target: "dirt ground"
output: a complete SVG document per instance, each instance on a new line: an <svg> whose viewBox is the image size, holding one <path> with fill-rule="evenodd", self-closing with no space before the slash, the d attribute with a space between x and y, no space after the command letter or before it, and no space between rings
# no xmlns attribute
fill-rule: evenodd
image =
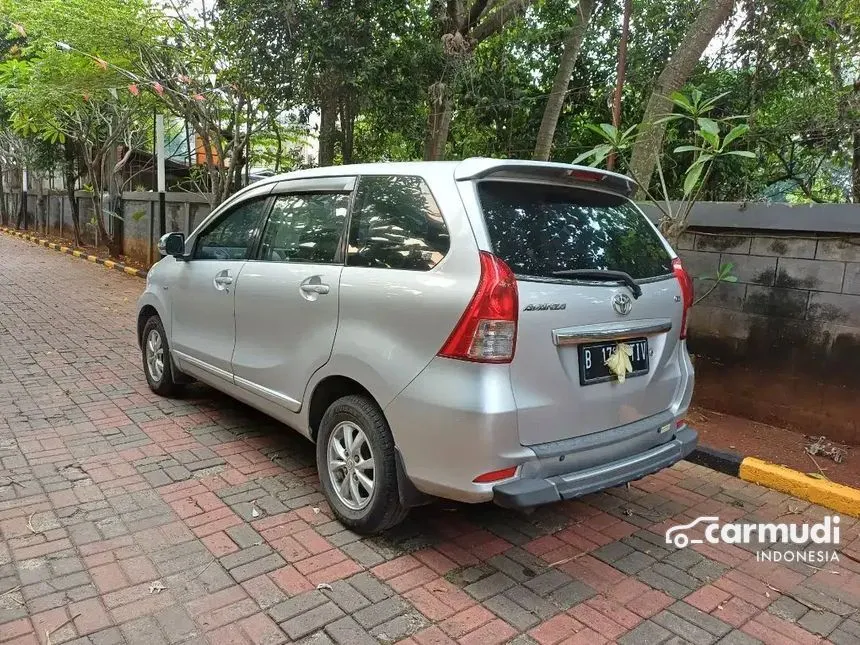
<svg viewBox="0 0 860 645"><path fill-rule="evenodd" d="M145 271L149 268L141 262L124 255L112 256L108 253L108 249L104 246L96 246L88 244L76 245L71 237L67 236L59 236L55 234L45 234L42 229L38 228L34 229L33 228L26 230L17 228L20 232L34 235L40 239L44 239L73 249L82 251L89 255L94 255L101 258L110 259L128 266Z"/></svg>
<svg viewBox="0 0 860 645"><path fill-rule="evenodd" d="M753 420L759 424L770 425L801 433L826 434L829 439L855 445L860 452L860 408L856 378L844 375L842 366L833 365L833 375L813 374L799 367L764 369L759 365L726 365L702 355L696 355L694 364L696 372L695 403L701 407Z"/></svg>
<svg viewBox="0 0 860 645"><path fill-rule="evenodd" d="M860 448L838 444L848 451L843 463L836 463L828 457L820 455L812 457L804 449L815 439L800 432L777 427L695 406L688 413L688 422L700 432L700 443L712 447L737 453L746 456L757 457L804 472L813 473L820 472L833 481L855 487L860 487Z"/></svg>

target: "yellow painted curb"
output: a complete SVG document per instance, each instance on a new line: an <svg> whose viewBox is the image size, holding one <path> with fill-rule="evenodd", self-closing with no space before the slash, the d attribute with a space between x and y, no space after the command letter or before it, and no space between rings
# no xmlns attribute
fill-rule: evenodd
<svg viewBox="0 0 860 645"><path fill-rule="evenodd" d="M792 469L755 458L747 457L741 463L739 475L741 479L789 494L796 497L854 517L860 517L860 490L824 479L813 478L806 474Z"/></svg>
<svg viewBox="0 0 860 645"><path fill-rule="evenodd" d="M107 268L114 269L136 277L146 277L146 271L140 271L132 267L127 267L114 261L100 258L98 256L89 254L83 251L59 244L7 228L0 227L0 232L19 237L39 245L63 252L94 263L101 264Z"/></svg>

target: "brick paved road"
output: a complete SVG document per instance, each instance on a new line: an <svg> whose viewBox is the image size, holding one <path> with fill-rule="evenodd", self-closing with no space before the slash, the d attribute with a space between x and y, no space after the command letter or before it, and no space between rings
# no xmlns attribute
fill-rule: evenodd
<svg viewBox="0 0 860 645"><path fill-rule="evenodd" d="M133 336L135 303L142 281L0 235L0 595L0 643L283 643L476 643L753 643L860 642L860 564L848 557L819 571L805 565L757 564L751 551L731 546L670 549L661 540L666 526L700 515L797 521L822 517L824 509L685 463L632 485L523 516L492 507L431 507L415 510L405 525L382 537L361 539L332 520L318 488L311 446L275 422L205 387L195 386L184 400L165 400L151 394L144 381ZM844 551L860 558L858 527L843 517Z"/></svg>

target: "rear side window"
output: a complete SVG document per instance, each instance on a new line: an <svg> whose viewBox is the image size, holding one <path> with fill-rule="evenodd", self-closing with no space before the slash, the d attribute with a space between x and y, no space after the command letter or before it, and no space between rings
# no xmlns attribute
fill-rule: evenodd
<svg viewBox="0 0 860 645"><path fill-rule="evenodd" d="M355 205L350 226L347 260L347 266L357 266L422 271L432 269L449 250L449 235L440 210L424 180L414 176L362 176L359 181Z"/></svg>
<svg viewBox="0 0 860 645"><path fill-rule="evenodd" d="M519 182L483 181L478 184L478 192L486 225L497 256L504 260L517 275L550 278L558 277L556 272L573 269L590 269L624 271L636 280L672 274L671 258L659 237L641 213L624 197L591 190Z"/></svg>

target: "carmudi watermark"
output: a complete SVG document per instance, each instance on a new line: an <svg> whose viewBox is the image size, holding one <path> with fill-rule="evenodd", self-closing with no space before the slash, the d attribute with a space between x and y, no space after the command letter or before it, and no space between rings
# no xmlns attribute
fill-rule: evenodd
<svg viewBox="0 0 860 645"><path fill-rule="evenodd" d="M693 544L729 544L759 547L756 551L756 560L770 562L792 562L819 563L839 562L838 547L840 540L840 516L827 516L819 523L783 523L721 522L717 516L703 516L685 524L670 527L665 534L666 543L681 549Z"/></svg>

